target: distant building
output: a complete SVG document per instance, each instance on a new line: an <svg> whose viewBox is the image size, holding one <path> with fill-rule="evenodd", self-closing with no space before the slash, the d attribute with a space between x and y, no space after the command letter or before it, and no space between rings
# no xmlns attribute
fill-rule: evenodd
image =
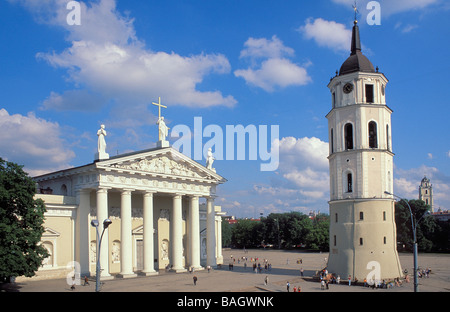
<svg viewBox="0 0 450 312"><path fill-rule="evenodd" d="M432 188L432 184L431 184L429 179L425 176L421 181L421 183L419 187L419 200L423 200L425 203L431 207L431 212L434 212L433 199Z"/></svg>
<svg viewBox="0 0 450 312"><path fill-rule="evenodd" d="M437 212L433 212L432 215L437 221L439 221L448 222L450 219L450 211L448 210L442 210L440 207Z"/></svg>
<svg viewBox="0 0 450 312"><path fill-rule="evenodd" d="M315 219L319 214L320 216L320 211L317 211L311 210L308 215L308 217L311 219Z"/></svg>

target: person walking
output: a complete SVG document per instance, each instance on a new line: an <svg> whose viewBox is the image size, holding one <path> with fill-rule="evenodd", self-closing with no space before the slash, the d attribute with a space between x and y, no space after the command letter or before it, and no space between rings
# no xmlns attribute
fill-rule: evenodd
<svg viewBox="0 0 450 312"><path fill-rule="evenodd" d="M290 288L290 284L288 281L286 284L287 292L289 292Z"/></svg>
<svg viewBox="0 0 450 312"><path fill-rule="evenodd" d="M195 274L193 277L194 286L196 286L197 281L197 277Z"/></svg>

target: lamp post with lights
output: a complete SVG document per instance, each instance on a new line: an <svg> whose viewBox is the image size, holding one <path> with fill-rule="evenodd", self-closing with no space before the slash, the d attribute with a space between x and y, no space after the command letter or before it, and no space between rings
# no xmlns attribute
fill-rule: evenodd
<svg viewBox="0 0 450 312"><path fill-rule="evenodd" d="M104 232L109 226L112 222L110 219L105 219L103 223L103 230L101 235L99 239L99 232L98 228L99 224L98 220L95 219L91 221L91 225L96 228L97 246L97 253L96 274L96 287L95 291L98 292L100 291L100 274L101 270L100 263L100 254L101 244Z"/></svg>
<svg viewBox="0 0 450 312"><path fill-rule="evenodd" d="M418 292L419 291L418 286L418 259L417 261L418 253L418 247L417 243L416 232L418 221L414 223L414 219L413 215L412 210L407 200L404 199L398 196L387 191L383 192L388 195L391 195L397 198L406 202L410 212L412 228L413 232L413 244L414 264L414 292Z"/></svg>

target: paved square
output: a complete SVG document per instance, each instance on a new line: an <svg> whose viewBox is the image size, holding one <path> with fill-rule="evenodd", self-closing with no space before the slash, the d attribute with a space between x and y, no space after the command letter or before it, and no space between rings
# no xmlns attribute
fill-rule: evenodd
<svg viewBox="0 0 450 312"><path fill-rule="evenodd" d="M326 264L328 253L314 253L306 252L253 249L246 252L240 249L225 249L223 253L224 257L224 266L210 271L204 270L191 273L183 273L179 274L162 272L156 276L108 280L102 286L101 292L259 292L286 292L286 283L290 282L290 292L294 287L301 287L302 292L413 292L413 282L412 277L409 283L405 283L400 287L394 287L390 289L372 289L359 286L348 286L344 278L340 285L331 284L328 290L321 290L320 283L311 281L317 270L322 269ZM427 278L419 278L419 291L424 292L450 292L450 254L419 254L419 268L431 267L431 275ZM75 290L71 290L65 279L56 279L58 280L26 281L11 285L10 290L22 292L95 292L95 281L90 280L90 286L76 286ZM412 272L413 264L413 258L411 253L399 253L402 268ZM261 263L263 269L261 273L253 273L251 258L256 259L256 263ZM271 270L264 270L264 258L271 264ZM246 269L243 262L237 260L245 255L248 259ZM236 259L232 271L228 265L232 258ZM195 286L192 278L197 275L197 282ZM303 268L303 278L299 271ZM265 281L267 276L268 281L266 286Z"/></svg>

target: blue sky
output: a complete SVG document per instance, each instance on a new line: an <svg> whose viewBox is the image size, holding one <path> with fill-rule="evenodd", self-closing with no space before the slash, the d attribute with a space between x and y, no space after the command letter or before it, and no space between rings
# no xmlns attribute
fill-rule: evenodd
<svg viewBox="0 0 450 312"><path fill-rule="evenodd" d="M169 106L162 112L169 126L186 125L193 130L195 117L201 117L203 126L216 125L225 131L227 125L278 125L280 138L272 145L279 148L280 165L276 171L261 172L261 160L235 160L216 160L213 167L229 181L219 187L216 203L225 211L238 217L254 217L272 212L297 211L308 213L311 209L327 213L329 196L327 114L331 108L331 98L326 84L349 55L353 17L352 0L301 1L173 0L158 1L124 0L81 1L80 25L69 25L66 18L69 13L66 0L7 0L0 2L0 93L0 157L23 164L31 176L92 162L97 144L96 131L103 122L108 132L107 151L112 155L154 147L157 140L157 108L151 104L161 98L162 104ZM449 72L450 5L445 0L414 0L378 1L381 9L381 25L369 25L366 18L373 10L366 9L367 1L360 0L358 17L364 54L388 77L387 104L394 111L392 117L395 193L403 197L417 198L419 184L424 175L430 178L434 188L435 208L450 209L450 189Z"/></svg>

